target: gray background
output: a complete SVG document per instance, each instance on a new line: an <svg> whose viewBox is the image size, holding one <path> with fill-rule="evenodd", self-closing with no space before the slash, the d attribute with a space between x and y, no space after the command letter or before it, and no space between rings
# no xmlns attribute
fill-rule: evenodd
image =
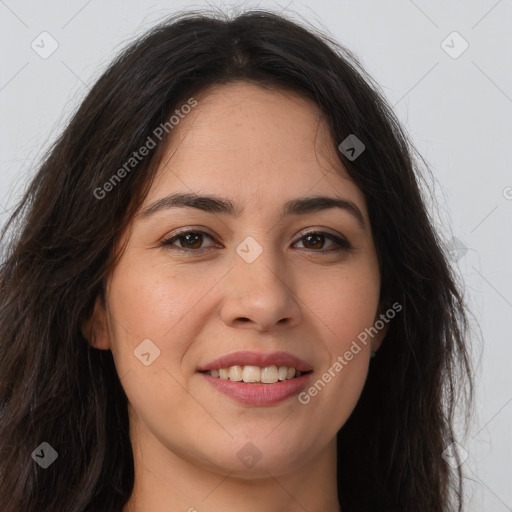
<svg viewBox="0 0 512 512"><path fill-rule="evenodd" d="M214 6L234 12L257 6L304 17L355 52L362 63L379 84L435 175L434 189L437 205L433 213L448 247L460 246L452 254L482 335L471 341L477 380L476 411L468 436L457 440L468 454L463 466L467 478L468 512L512 512L512 378L511 374L512 346L508 320L512 314L512 227L512 177L510 157L510 137L512 133L512 6L511 0L459 1L303 1L230 3L226 2L140 1L30 1L0 0L0 43L2 48L0 70L0 224L16 201L45 150L49 147L78 103L115 54L133 38L173 11L189 7ZM39 36L45 30L58 42L58 49L44 60L31 47L32 41L42 46ZM466 51L454 59L445 50L448 44L457 53L463 43L452 36L442 46L442 42L455 30L470 44ZM50 40L45 39L45 49L50 48Z"/></svg>

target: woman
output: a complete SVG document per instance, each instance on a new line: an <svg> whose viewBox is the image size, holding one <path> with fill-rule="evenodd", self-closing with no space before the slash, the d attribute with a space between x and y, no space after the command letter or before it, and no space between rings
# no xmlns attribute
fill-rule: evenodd
<svg viewBox="0 0 512 512"><path fill-rule="evenodd" d="M172 510L317 511L462 511L462 471L452 471L441 454L456 441L453 430L454 406L459 390L472 391L464 303L419 190L414 149L374 83L350 53L332 41L273 13L253 10L231 20L197 13L182 13L155 28L123 52L96 83L44 161L6 228L18 226L1 269L0 364L0 509L4 511L154 511Z"/></svg>

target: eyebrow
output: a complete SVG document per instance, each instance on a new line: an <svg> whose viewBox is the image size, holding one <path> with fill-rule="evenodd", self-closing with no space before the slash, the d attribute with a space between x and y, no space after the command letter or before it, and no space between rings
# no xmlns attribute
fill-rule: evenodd
<svg viewBox="0 0 512 512"><path fill-rule="evenodd" d="M237 206L229 199L211 195L201 195L194 193L176 193L157 200L152 203L139 214L141 218L146 218L160 211L176 207L185 207L198 209L209 213L229 215L237 218L243 213L243 209ZM365 230L365 223L364 218L359 208L351 201L343 198L324 196L310 196L312 197L299 198L288 201L284 206L282 212L282 217L293 215L300 215L324 210L332 208L338 208L347 212L353 216L361 229Z"/></svg>

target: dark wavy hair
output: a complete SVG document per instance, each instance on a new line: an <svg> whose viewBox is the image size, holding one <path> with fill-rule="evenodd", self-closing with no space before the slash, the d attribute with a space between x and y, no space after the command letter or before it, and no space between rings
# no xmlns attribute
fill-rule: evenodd
<svg viewBox="0 0 512 512"><path fill-rule="evenodd" d="M338 494L343 511L443 512L463 509L463 476L460 466L453 471L441 454L455 440L454 427L458 397L466 398L470 410L473 399L473 373L466 339L469 332L468 311L460 285L427 208L422 167L429 169L404 131L379 88L352 53L315 29L269 11L253 10L231 17L218 12L190 11L171 16L128 46L98 79L43 160L21 201L14 209L1 235L5 245L0 271L0 508L4 512L73 512L120 511L131 494L134 481L133 457L128 428L127 400L110 351L93 349L80 331L119 256L116 243L146 196L172 131L100 201L94 194L189 97L213 85L242 81L270 89L294 91L318 104L336 146L352 133L365 143L366 150L352 162L339 151L339 159L365 196L380 265L382 303L398 302L404 308L392 322L378 355L371 361L368 379L353 413L338 433ZM43 470L30 455L45 440L58 452L58 462Z"/></svg>

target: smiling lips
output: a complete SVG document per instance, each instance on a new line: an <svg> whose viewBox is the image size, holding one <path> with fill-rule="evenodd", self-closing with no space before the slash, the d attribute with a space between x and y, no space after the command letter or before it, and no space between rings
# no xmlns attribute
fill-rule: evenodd
<svg viewBox="0 0 512 512"><path fill-rule="evenodd" d="M248 352L236 352L219 358L212 362L202 366L198 370L213 387L237 401L243 404L261 406L274 404L299 393L305 386L312 370L311 366L298 358L285 352L276 352L267 354L256 352Z"/></svg>
<svg viewBox="0 0 512 512"><path fill-rule="evenodd" d="M237 365L227 368L221 368L218 370L212 370L207 373L213 377L233 381L237 381L247 383L258 383L273 384L282 381L294 378L295 376L299 377L303 373L293 367L281 366L278 367L274 365L261 368L257 366L248 365L244 366Z"/></svg>

